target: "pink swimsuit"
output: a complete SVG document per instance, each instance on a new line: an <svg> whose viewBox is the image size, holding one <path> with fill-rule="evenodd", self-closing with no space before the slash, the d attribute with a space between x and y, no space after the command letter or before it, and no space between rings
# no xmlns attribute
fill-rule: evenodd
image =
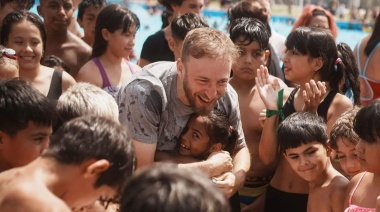
<svg viewBox="0 0 380 212"><path fill-rule="evenodd" d="M376 209L374 208L366 208L351 204L352 202L352 198L356 190L361 182L363 178L366 173L365 171L360 178L358 182L351 193L349 199L349 207L345 209L345 211L343 212L376 212Z"/></svg>

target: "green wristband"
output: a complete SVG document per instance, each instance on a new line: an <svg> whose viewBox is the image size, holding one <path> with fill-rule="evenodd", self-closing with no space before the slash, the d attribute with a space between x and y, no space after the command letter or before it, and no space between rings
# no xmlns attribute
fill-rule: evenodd
<svg viewBox="0 0 380 212"><path fill-rule="evenodd" d="M281 89L278 93L278 103L277 103L279 110L266 110L266 117L268 118L274 115L275 115L279 114L280 116L280 121L284 120L284 115L282 109L283 95L283 91L285 90Z"/></svg>

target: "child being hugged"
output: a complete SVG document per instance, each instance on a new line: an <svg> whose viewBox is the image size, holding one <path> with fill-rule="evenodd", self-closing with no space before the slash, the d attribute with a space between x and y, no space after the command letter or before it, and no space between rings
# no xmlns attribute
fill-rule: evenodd
<svg viewBox="0 0 380 212"><path fill-rule="evenodd" d="M88 82L102 88L114 97L115 97L122 83L126 82L137 71L141 69L140 67L128 61L129 56L135 44L135 35L140 25L138 17L124 6L114 4L110 4L103 8L97 17L95 29L95 38L91 58L80 70L77 76L77 81Z"/></svg>
<svg viewBox="0 0 380 212"><path fill-rule="evenodd" d="M343 211L344 197L348 182L346 178L336 170L333 167L330 160L331 149L328 144L328 139L326 131L326 125L323 119L315 114L307 112L296 112L291 115L280 124L278 130L278 138L280 141L280 150L284 155L292 168L298 175L309 183L309 195L307 205L307 211L311 212L316 211Z"/></svg>

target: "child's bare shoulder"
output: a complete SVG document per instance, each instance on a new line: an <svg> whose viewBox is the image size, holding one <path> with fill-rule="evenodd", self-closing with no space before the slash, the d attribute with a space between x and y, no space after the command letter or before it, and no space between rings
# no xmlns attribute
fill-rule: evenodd
<svg viewBox="0 0 380 212"><path fill-rule="evenodd" d="M36 186L36 183L31 183L25 182L23 183L19 183L16 185L10 186L2 191L0 203L0 211L51 211L53 212L58 211L63 212L67 211L71 211L69 207L61 200L48 191L46 188L40 188Z"/></svg>

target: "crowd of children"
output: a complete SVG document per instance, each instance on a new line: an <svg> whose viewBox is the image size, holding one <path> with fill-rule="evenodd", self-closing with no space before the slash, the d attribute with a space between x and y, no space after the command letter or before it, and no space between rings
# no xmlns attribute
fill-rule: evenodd
<svg viewBox="0 0 380 212"><path fill-rule="evenodd" d="M41 0L37 8L39 16L29 11L35 0L3 0L0 6L0 211L256 211L374 211L380 207L380 167L377 162L380 154L380 103L377 92L376 59L379 39L376 33L380 28L380 17L376 22L374 32L360 41L354 51L345 43L336 43L337 27L330 13L316 6L307 6L286 39L279 38L269 26L270 8L267 0L242 0L231 5L228 11L228 34L210 27L201 15L205 0L158 0L172 15L166 27L146 39L138 65L130 61L140 25L139 17L125 6L107 3L103 0ZM84 34L80 39L70 26L77 23L83 28ZM77 19L73 16L76 6L79 10Z"/></svg>

